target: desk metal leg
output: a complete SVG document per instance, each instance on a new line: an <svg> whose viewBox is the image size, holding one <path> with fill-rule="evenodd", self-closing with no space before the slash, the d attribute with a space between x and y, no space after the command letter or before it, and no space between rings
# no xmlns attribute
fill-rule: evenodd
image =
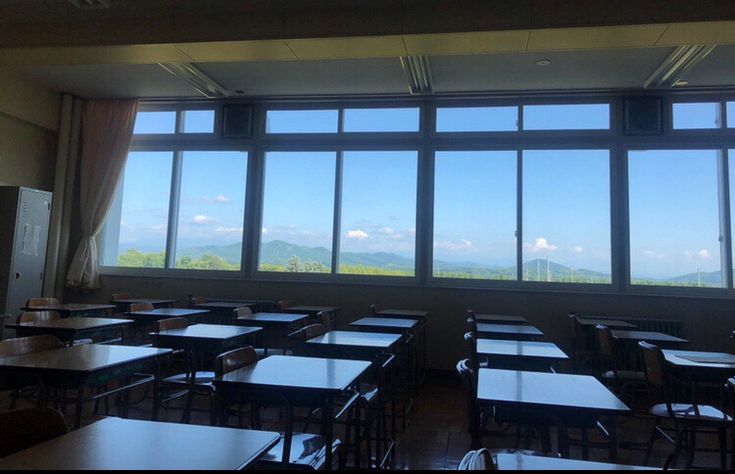
<svg viewBox="0 0 735 474"><path fill-rule="evenodd" d="M332 462L333 426L333 396L328 396L322 409L322 428L324 435L326 469L330 471L333 467Z"/></svg>

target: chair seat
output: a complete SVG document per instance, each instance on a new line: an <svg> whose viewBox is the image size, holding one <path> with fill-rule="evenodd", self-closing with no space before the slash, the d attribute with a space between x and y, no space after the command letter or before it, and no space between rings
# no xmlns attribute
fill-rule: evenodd
<svg viewBox="0 0 735 474"><path fill-rule="evenodd" d="M708 405L699 405L695 406L690 404L672 404L672 408L674 416L677 420L683 421L702 422L723 422L732 423L732 418L716 408ZM659 404L652 407L650 411L651 415L661 418L670 416L666 404Z"/></svg>
<svg viewBox="0 0 735 474"><path fill-rule="evenodd" d="M195 384L203 386L206 385L210 385L215 377L214 372L201 371L196 373ZM165 378L162 380L166 383L183 384L187 384L187 373L180 373Z"/></svg>
<svg viewBox="0 0 735 474"><path fill-rule="evenodd" d="M289 466L300 469L315 470L320 470L325 468L326 458L326 451L323 438L320 435L308 433L294 433L292 437L292 442L289 462ZM258 460L256 465L256 469L276 469L282 467L282 460L285 436L281 432L281 438L276 446L275 446ZM337 454L341 447L341 440L335 439L332 445L333 460L337 460Z"/></svg>
<svg viewBox="0 0 735 474"><path fill-rule="evenodd" d="M617 380L623 382L634 382L645 383L646 381L645 372L623 370L621 371L611 371L613 370L603 373L603 378L607 380Z"/></svg>

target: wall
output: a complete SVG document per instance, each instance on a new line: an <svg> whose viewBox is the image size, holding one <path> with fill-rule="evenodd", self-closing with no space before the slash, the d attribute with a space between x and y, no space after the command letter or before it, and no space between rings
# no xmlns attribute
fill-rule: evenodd
<svg viewBox="0 0 735 474"><path fill-rule="evenodd" d="M86 295L67 294L68 301L107 302L113 292L126 292L139 297L148 296L175 297L184 306L188 294L227 298L289 299L295 303L335 305L341 308L339 315L340 327L345 327L350 321L367 314L369 304L376 302L386 307L422 309L431 311L428 322L428 363L431 368L450 370L463 355L464 309L472 308L479 312L515 313L524 315L545 333L547 339L568 347L571 331L567 318L569 310L578 313L616 315L629 317L675 319L683 321L683 331L694 349L730 350L729 334L735 327L734 300L710 298L672 297L527 291L512 291L364 285L278 282L188 278L171 278L120 276L103 276L103 290Z"/></svg>

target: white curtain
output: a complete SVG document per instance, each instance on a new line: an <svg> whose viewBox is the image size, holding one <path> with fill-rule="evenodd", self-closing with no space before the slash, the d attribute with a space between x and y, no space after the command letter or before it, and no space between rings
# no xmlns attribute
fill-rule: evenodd
<svg viewBox="0 0 735 474"><path fill-rule="evenodd" d="M68 271L67 278L67 286L82 289L100 289L99 274L99 263L96 237L101 230L112 202L117 184L123 171L132 135L138 104L137 99L125 100L94 100L85 102L82 112L82 148L80 168L80 210L82 237Z"/></svg>

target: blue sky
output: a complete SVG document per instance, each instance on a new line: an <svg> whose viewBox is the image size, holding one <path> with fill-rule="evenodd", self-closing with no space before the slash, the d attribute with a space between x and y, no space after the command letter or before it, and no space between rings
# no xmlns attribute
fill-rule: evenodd
<svg viewBox="0 0 735 474"><path fill-rule="evenodd" d="M717 152L709 150L671 151L631 151L629 165L631 274L635 277L665 278L700 271L716 271L720 268ZM610 273L610 225L609 152L605 150L528 150L523 152L523 261L542 258L576 268ZM440 260L515 267L517 158L515 151L478 151L438 151L435 158L434 258ZM340 245L342 252L386 252L414 258L416 222L417 151L350 151L344 153ZM336 159L335 151L274 152L266 153L262 233L263 241L283 240L300 245L331 249ZM246 188L247 152L184 152L178 234L178 249L204 245L225 245L241 241ZM129 155L124 183L120 234L121 250L132 247L147 251L165 248L172 152L134 152ZM605 128L610 124L607 106L589 105L524 108L524 128ZM515 130L519 114L515 107L474 108L440 108L436 115L440 131ZM271 111L267 128L273 133L334 133L338 128L338 114L335 110ZM388 114L368 109L347 109L343 117L346 131L418 130L419 109L403 107ZM676 112L675 125L682 128L704 127L718 119L711 105L685 104ZM170 133L175 125L174 112L141 112L135 127L138 133ZM212 111L190 111L182 124L187 133L212 132ZM731 115L735 106L727 104Z"/></svg>

